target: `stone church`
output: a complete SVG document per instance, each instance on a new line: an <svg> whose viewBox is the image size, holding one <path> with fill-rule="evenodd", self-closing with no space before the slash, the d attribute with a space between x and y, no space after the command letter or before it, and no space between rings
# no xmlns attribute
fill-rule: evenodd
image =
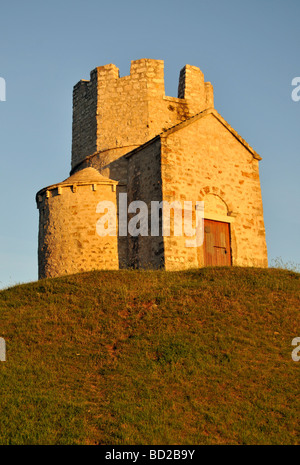
<svg viewBox="0 0 300 465"><path fill-rule="evenodd" d="M119 68L112 64L98 67L90 73L90 80L81 80L73 88L72 160L70 176L63 181L41 189L36 196L39 213L39 243L38 248L39 278L58 276L97 269L144 268L176 270L209 266L244 266L267 267L267 253L259 172L260 156L222 117L214 108L213 88L210 82L205 82L203 73L195 66L186 65L180 72L177 98L166 96L164 86L164 64L162 60L142 59L131 62L130 76L119 77ZM204 201L204 241L197 247L186 247L186 235L175 235L173 224L169 236L162 233L132 236L128 234L98 235L96 226L101 216L98 208L99 202L108 201L115 205L117 221L124 208L136 200L143 201L149 207L152 201L183 202ZM127 205L120 202L121 194L126 194ZM191 216L195 221L195 210Z"/></svg>

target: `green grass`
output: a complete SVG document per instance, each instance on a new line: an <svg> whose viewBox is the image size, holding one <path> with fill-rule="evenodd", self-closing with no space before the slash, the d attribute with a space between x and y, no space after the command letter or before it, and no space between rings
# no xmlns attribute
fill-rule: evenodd
<svg viewBox="0 0 300 465"><path fill-rule="evenodd" d="M0 292L0 337L5 337L7 361L0 363L0 444L169 444L299 444L299 364L291 359L292 339L299 335L299 274L288 270L243 268L206 268L183 272L143 271L96 271L16 286Z"/></svg>

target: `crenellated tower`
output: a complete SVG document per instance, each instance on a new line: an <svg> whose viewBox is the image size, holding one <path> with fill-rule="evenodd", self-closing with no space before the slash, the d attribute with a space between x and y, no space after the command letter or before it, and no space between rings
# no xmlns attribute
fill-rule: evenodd
<svg viewBox="0 0 300 465"><path fill-rule="evenodd" d="M105 175L117 180L125 180L126 174L120 163L113 163L123 155L146 142L165 130L208 108L213 108L213 89L211 83L204 81L204 76L200 69L194 66L186 65L180 72L177 98L165 96L164 73L164 64L163 60L142 59L131 62L130 76L119 77L119 69L113 64L97 67L91 72L89 81L81 80L74 86L73 97L72 165L72 173L85 166L92 166L102 171Z"/></svg>

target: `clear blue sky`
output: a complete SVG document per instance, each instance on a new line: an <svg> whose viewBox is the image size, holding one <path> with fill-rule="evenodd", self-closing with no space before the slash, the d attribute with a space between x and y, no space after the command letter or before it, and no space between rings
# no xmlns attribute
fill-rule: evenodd
<svg viewBox="0 0 300 465"><path fill-rule="evenodd" d="M6 102L0 102L0 189L1 224L0 237L0 287L37 280L38 211L35 204L35 194L41 188L64 179L69 176L71 155L72 93L73 85L81 79L89 79L89 72L97 66L113 63L119 67L121 76L129 73L130 61L142 58L162 59L165 63L166 95L177 97L179 70L186 64L200 67L208 81L214 85L215 107L228 122L262 157L260 169L269 262L280 256L284 262L300 263L299 237L300 221L299 216L300 102L294 102L291 97L293 77L300 76L300 4L299 0L215 0L211 2L204 0L109 0L9 1L0 3L0 76L6 80L7 89Z"/></svg>

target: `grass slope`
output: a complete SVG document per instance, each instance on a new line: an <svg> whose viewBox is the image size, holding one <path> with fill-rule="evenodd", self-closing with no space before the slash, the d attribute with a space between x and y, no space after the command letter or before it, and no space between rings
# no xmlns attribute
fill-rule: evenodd
<svg viewBox="0 0 300 465"><path fill-rule="evenodd" d="M274 269L206 268L184 272L142 271L97 271L16 286L0 292L0 336L6 339L7 361L0 363L0 444L177 444L299 444L298 410L299 364L291 359L292 339L299 335L299 274L290 271Z"/></svg>

